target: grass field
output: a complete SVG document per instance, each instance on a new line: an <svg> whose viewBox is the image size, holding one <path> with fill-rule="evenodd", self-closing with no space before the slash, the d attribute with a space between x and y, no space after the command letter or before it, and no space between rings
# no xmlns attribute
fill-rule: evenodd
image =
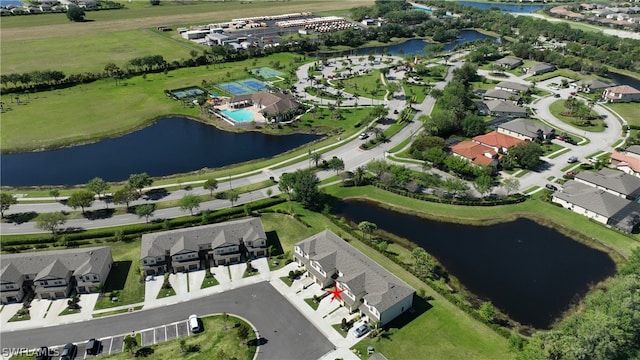
<svg viewBox="0 0 640 360"><path fill-rule="evenodd" d="M224 353L224 359L251 360L256 352L256 346L240 345L240 340L237 334L236 328L242 324L250 325L244 321L231 315L230 315L226 324L220 315L201 318L202 324L204 330L200 333L183 338L186 342L186 347L195 346L199 347L199 351L186 353L184 354L180 352L180 339L172 340L147 347L146 349L151 349L150 355L146 358L163 360L186 359L221 359L220 355ZM129 359L134 357L128 353L125 352L109 356L101 355L100 358L113 359ZM249 341L256 339L256 335L250 326Z"/></svg>
<svg viewBox="0 0 640 360"><path fill-rule="evenodd" d="M105 288L104 296L99 299L94 308L96 310L143 302L145 293L144 284L139 282L140 256L140 241L132 241L130 242L120 242L111 244L114 263L104 288ZM113 291L117 291L118 302L111 301L111 296Z"/></svg>
<svg viewBox="0 0 640 360"><path fill-rule="evenodd" d="M612 109L631 125L640 126L640 114L638 110L640 105L637 103L609 103L605 107Z"/></svg>
<svg viewBox="0 0 640 360"><path fill-rule="evenodd" d="M380 71L378 70L374 70L367 74L353 77L353 78L342 80L344 87L344 92L351 94L358 94L359 96L371 99L382 100L387 92L386 86L382 83ZM380 85L376 89L376 84ZM359 102L365 103L365 101L363 100ZM334 81L334 85L338 82Z"/></svg>

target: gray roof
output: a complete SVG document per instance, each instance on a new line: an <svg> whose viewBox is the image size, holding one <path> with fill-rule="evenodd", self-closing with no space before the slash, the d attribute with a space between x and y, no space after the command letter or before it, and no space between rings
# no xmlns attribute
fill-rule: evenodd
<svg viewBox="0 0 640 360"><path fill-rule="evenodd" d="M629 153L631 153L635 154L640 155L640 145L634 145L627 147L625 151Z"/></svg>
<svg viewBox="0 0 640 360"><path fill-rule="evenodd" d="M258 91L258 92L251 94L235 96L228 101L232 103L242 102L250 100L255 104L259 104L263 107L260 111L266 115L273 115L295 109L299 108L300 105L292 94L272 93L265 91Z"/></svg>
<svg viewBox="0 0 640 360"><path fill-rule="evenodd" d="M491 100L485 102L488 108L491 112L495 112L518 113L526 113L526 108L516 105L509 101L497 100Z"/></svg>
<svg viewBox="0 0 640 360"><path fill-rule="evenodd" d="M553 196L560 199L589 210L602 216L609 218L608 224L618 228L624 231L631 232L636 224L640 223L640 204L627 200L591 186L573 180L569 180L563 185L562 190L554 192Z"/></svg>
<svg viewBox="0 0 640 360"><path fill-rule="evenodd" d="M190 228L144 234L141 239L141 259L147 257L165 256L166 251L169 251L170 255L176 254L183 250L190 250L197 251L200 245L211 244L213 249L220 246L229 245L239 245L241 239L245 241L254 241L260 239L267 239L261 221L258 217L239 220Z"/></svg>
<svg viewBox="0 0 640 360"><path fill-rule="evenodd" d="M8 282L15 275L14 271L9 268L8 264L13 265L20 274L34 275L36 279L48 276L64 278L68 272L72 272L74 276L83 275L90 273L100 273L108 261L111 261L111 247L107 246L103 247L83 248L76 249L35 252L2 255L2 280L5 281L5 274Z"/></svg>
<svg viewBox="0 0 640 360"><path fill-rule="evenodd" d="M23 275L16 267L14 264L10 263L6 263L0 270L0 281L2 282L17 283Z"/></svg>
<svg viewBox="0 0 640 360"><path fill-rule="evenodd" d="M607 168L604 168L597 172L584 171L577 174L575 178L606 189L609 189L629 197L636 199L640 197L640 178L620 171Z"/></svg>
<svg viewBox="0 0 640 360"><path fill-rule="evenodd" d="M509 65L513 65L522 63L523 60L519 58L515 57L505 57L495 61L496 64L504 65L502 64Z"/></svg>
<svg viewBox="0 0 640 360"><path fill-rule="evenodd" d="M524 91L528 90L528 86L524 84L514 82L504 81L497 84L496 87L497 88L499 87L511 89L519 91Z"/></svg>
<svg viewBox="0 0 640 360"><path fill-rule="evenodd" d="M483 96L485 98L489 97L499 99L518 101L521 97L519 95L515 94L512 92L500 89L490 89L492 90L487 90Z"/></svg>
<svg viewBox="0 0 640 360"><path fill-rule="evenodd" d="M364 297L370 305L375 306L378 311L382 312L408 296L414 293L414 289L370 259L329 230L325 230L296 244L313 260L323 259L329 254L335 254L335 268L343 274L337 281L344 281L354 292L363 287L367 294ZM329 267L323 270L331 270Z"/></svg>
<svg viewBox="0 0 640 360"><path fill-rule="evenodd" d="M556 67L555 66L550 64L544 63L537 63L531 66L530 66L528 70L531 71L538 72L550 69L554 69Z"/></svg>
<svg viewBox="0 0 640 360"><path fill-rule="evenodd" d="M550 133L553 129L543 124L538 123L525 119L519 118L499 125L499 129L500 128L524 135L534 138L538 137L538 129L542 130L544 134Z"/></svg>
<svg viewBox="0 0 640 360"><path fill-rule="evenodd" d="M613 84L607 83L597 79L593 79L591 80L587 80L583 82L583 85L590 88L591 89L602 89L614 86Z"/></svg>

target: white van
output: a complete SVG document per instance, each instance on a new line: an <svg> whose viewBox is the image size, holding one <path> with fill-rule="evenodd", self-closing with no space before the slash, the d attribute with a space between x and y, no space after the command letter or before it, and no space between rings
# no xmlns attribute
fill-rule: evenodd
<svg viewBox="0 0 640 360"><path fill-rule="evenodd" d="M200 328L198 319L197 315L193 314L194 315L190 315L188 319L188 323L190 330L192 333L196 333L200 331Z"/></svg>

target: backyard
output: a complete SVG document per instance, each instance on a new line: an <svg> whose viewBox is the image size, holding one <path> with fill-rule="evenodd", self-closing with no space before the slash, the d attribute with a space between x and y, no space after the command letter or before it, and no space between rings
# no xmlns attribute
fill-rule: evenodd
<svg viewBox="0 0 640 360"><path fill-rule="evenodd" d="M94 309L96 310L143 302L145 293L144 284L140 282L140 243L138 239L134 241L120 242L109 244L112 248L113 265L104 287L104 295L97 302ZM112 301L112 297L117 297L116 301Z"/></svg>

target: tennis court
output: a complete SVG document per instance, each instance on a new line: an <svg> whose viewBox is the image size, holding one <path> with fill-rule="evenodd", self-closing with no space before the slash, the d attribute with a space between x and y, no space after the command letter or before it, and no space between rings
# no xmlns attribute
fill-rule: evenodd
<svg viewBox="0 0 640 360"><path fill-rule="evenodd" d="M170 90L171 95L175 97L175 98L179 100L183 98L195 98L206 93L204 89L197 87L191 87L189 88L185 88Z"/></svg>
<svg viewBox="0 0 640 360"><path fill-rule="evenodd" d="M261 91L265 89L266 85L262 82L258 80L251 78L247 79L237 81L237 83L241 84L241 85L250 89L254 91Z"/></svg>
<svg viewBox="0 0 640 360"><path fill-rule="evenodd" d="M274 78L283 75L283 73L268 67L262 67L260 68L252 69L251 72L266 79L270 78Z"/></svg>
<svg viewBox="0 0 640 360"><path fill-rule="evenodd" d="M227 82L229 83L218 84L217 87L235 96L240 95L250 94L254 92L256 92L255 91L236 82Z"/></svg>

